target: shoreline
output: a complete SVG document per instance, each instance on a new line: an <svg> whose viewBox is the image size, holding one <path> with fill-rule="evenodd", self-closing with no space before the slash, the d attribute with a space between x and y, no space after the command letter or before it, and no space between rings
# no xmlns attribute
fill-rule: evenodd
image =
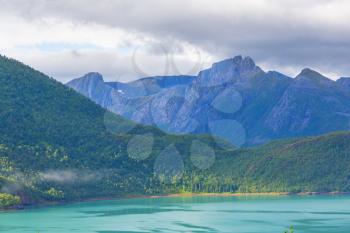
<svg viewBox="0 0 350 233"><path fill-rule="evenodd" d="M233 196L231 197L250 196L283 196L290 195L289 193L285 192L267 192L265 193L181 193L173 194L155 195L141 196L141 198L157 198L176 197L201 197L199 196L208 197L228 197Z"/></svg>
<svg viewBox="0 0 350 233"><path fill-rule="evenodd" d="M184 197L202 197L200 196L207 197L242 197L267 196L323 196L321 195L328 196L335 196L350 195L350 192L302 192L298 193L286 192L262 192L260 193L179 193L171 194L149 195L134 195L123 197L117 199L122 199L143 198L151 198ZM107 199L102 199L105 200Z"/></svg>
<svg viewBox="0 0 350 233"><path fill-rule="evenodd" d="M0 209L0 213L8 211L17 211L30 209L50 207L53 206L61 206L73 204L101 201L125 200L132 199L148 199L167 198L184 197L182 198L199 197L260 197L264 197L292 196L337 196L350 195L350 192L302 192L298 193L284 192L263 192L259 193L178 193L170 194L148 195L140 195L134 194L122 196L108 197L87 198L85 199L71 201L53 202L46 202L34 204L16 206L4 209Z"/></svg>

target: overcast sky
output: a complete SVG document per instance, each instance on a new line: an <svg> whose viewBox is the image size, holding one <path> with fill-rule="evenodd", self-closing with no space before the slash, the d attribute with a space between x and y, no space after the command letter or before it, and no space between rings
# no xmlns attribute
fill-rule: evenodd
<svg viewBox="0 0 350 233"><path fill-rule="evenodd" d="M240 54L252 57L258 65L267 70L277 70L291 76L298 74L303 67L313 68L334 79L343 76L350 76L350 1L346 0L144 0L62 0L58 1L40 0L0 0L0 53L20 60L63 82L79 77L88 72L95 71L102 73L107 80L124 81L150 75L187 74L195 74L201 69L206 68L213 62Z"/></svg>

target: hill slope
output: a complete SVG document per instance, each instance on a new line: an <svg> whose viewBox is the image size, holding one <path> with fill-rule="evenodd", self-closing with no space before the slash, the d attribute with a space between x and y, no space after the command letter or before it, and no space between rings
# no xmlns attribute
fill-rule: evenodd
<svg viewBox="0 0 350 233"><path fill-rule="evenodd" d="M124 195L135 193L142 194L162 191L158 188L158 179L153 178L154 162L159 153L169 146L180 147L179 151L186 152L187 148L182 145L187 143L189 137L180 137L167 135L155 128L138 125L128 121L107 111L73 90L37 71L17 61L0 56L0 192L19 195L24 203L28 203L57 200L72 200L81 198ZM129 155L142 150L149 147L148 153L143 152L143 156L148 156L148 160L140 161L144 158L134 158ZM203 137L204 140L211 140L207 137ZM158 190L153 190L153 185Z"/></svg>
<svg viewBox="0 0 350 233"><path fill-rule="evenodd" d="M217 162L213 168L212 172L220 177L234 177L239 192L346 192L350 192L350 132L341 132L321 136L287 140L283 141L276 141L257 148L246 150L237 151L221 160Z"/></svg>

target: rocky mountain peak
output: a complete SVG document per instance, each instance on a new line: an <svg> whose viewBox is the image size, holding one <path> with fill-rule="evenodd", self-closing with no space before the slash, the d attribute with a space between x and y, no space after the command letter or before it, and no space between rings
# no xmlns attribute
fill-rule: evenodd
<svg viewBox="0 0 350 233"><path fill-rule="evenodd" d="M66 84L67 85L74 88L83 87L83 86L88 87L95 87L100 84L103 83L104 83L103 77L100 73L96 72L90 72L79 78L71 80L71 81Z"/></svg>
<svg viewBox="0 0 350 233"><path fill-rule="evenodd" d="M338 79L337 82L340 83L344 83L345 84L350 83L350 77L342 77Z"/></svg>
<svg viewBox="0 0 350 233"><path fill-rule="evenodd" d="M103 76L100 73L96 72L90 72L86 74L82 77L80 78L85 79L88 81L95 81L99 82L103 81L101 82L105 81L103 80Z"/></svg>
<svg viewBox="0 0 350 233"><path fill-rule="evenodd" d="M103 76L100 73L96 72L90 72L79 78L73 80L67 83L66 85L76 90L82 94L92 99L103 96L111 90L112 88L104 84ZM100 101L95 100L95 102L103 106L104 106L104 103ZM102 90L106 93L101 94Z"/></svg>
<svg viewBox="0 0 350 233"><path fill-rule="evenodd" d="M299 75L296 76L295 80L300 83L301 81L303 84L304 85L316 85L329 86L335 83L334 82L334 81L324 76L318 72L309 68L304 68Z"/></svg>
<svg viewBox="0 0 350 233"><path fill-rule="evenodd" d="M256 65L253 59L249 57L245 57L244 59L241 55L239 55L232 58L227 59L217 62L212 65L212 69L230 69L234 68L238 71L242 72L247 71L253 71L259 69L260 71L260 68L256 66Z"/></svg>
<svg viewBox="0 0 350 233"><path fill-rule="evenodd" d="M304 68L298 76L322 76L320 73L316 71L309 68Z"/></svg>
<svg viewBox="0 0 350 233"><path fill-rule="evenodd" d="M251 57L245 57L242 61L241 63L241 67L246 70L253 70L257 68L257 67L254 61Z"/></svg>
<svg viewBox="0 0 350 233"><path fill-rule="evenodd" d="M339 85L339 86L343 88L350 89L350 77L342 77L340 78L335 82Z"/></svg>
<svg viewBox="0 0 350 233"><path fill-rule="evenodd" d="M235 82L244 82L245 79L252 77L264 71L259 67L257 66L252 58L248 57L243 58L241 55L231 58L227 59L214 63L212 67L199 73L198 77L200 81L201 85L210 85L208 86L216 85L220 85L224 83Z"/></svg>

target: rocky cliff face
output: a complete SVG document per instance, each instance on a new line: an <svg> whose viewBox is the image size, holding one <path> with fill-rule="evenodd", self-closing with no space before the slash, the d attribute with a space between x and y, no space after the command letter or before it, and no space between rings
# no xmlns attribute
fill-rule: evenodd
<svg viewBox="0 0 350 233"><path fill-rule="evenodd" d="M237 146L252 145L264 143L272 139L308 135L316 135L328 132L348 129L350 116L350 79L343 78L335 82L310 69L305 69L294 79L274 71L265 72L249 57L238 56L214 64L209 69L201 71L197 77L187 76L154 77L142 79L129 83L104 83L101 76L95 73L91 73L81 78L71 81L68 85L103 106L130 119L141 123L155 125L166 131L174 133L209 133L226 139Z"/></svg>
<svg viewBox="0 0 350 233"><path fill-rule="evenodd" d="M341 78L337 80L337 83L339 87L347 91L350 91L350 77L341 77Z"/></svg>
<svg viewBox="0 0 350 233"><path fill-rule="evenodd" d="M340 90L337 83L327 78L316 72L309 69L305 69L297 76L284 92L280 99L268 115L265 121L266 126L271 130L274 137L286 136L315 135L338 130L347 130L349 123L350 101L348 93Z"/></svg>
<svg viewBox="0 0 350 233"><path fill-rule="evenodd" d="M221 85L227 83L238 83L245 82L249 79L254 77L259 74L265 73L259 68L261 67L256 66L254 61L250 57L242 58L242 56L238 56L233 58L227 59L213 64L211 68L200 72L198 76L198 82L203 86L214 86Z"/></svg>
<svg viewBox="0 0 350 233"><path fill-rule="evenodd" d="M74 89L85 96L91 99L102 106L108 108L112 100L111 95L114 89L105 84L103 78L101 74L95 72L91 72L80 78L71 81L71 82L67 83L68 86Z"/></svg>

